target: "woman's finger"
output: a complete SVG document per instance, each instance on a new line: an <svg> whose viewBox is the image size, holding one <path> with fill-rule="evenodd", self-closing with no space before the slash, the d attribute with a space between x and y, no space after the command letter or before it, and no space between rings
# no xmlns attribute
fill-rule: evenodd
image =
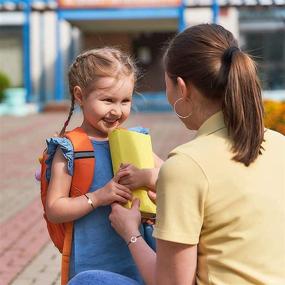
<svg viewBox="0 0 285 285"><path fill-rule="evenodd" d="M130 166L132 164L126 163L121 163L120 165L120 169L124 169Z"/></svg>
<svg viewBox="0 0 285 285"><path fill-rule="evenodd" d="M122 171L118 171L114 177L116 179L116 183L118 181L123 177L128 175L128 172Z"/></svg>
<svg viewBox="0 0 285 285"><path fill-rule="evenodd" d="M131 184L129 179L127 178L121 178L119 181L120 184L123 185L127 185Z"/></svg>
<svg viewBox="0 0 285 285"><path fill-rule="evenodd" d="M122 206L118 203L115 202L111 204L111 206L112 210L116 210L118 208Z"/></svg>
<svg viewBox="0 0 285 285"><path fill-rule="evenodd" d="M148 191L147 193L151 201L156 204L156 193L152 191Z"/></svg>
<svg viewBox="0 0 285 285"><path fill-rule="evenodd" d="M131 207L132 209L136 209L139 210L140 204L140 200L138 198L134 198L134 200L132 202L132 206Z"/></svg>

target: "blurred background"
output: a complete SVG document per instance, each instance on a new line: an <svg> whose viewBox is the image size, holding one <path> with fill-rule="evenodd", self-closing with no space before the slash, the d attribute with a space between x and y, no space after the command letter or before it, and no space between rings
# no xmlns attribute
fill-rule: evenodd
<svg viewBox="0 0 285 285"><path fill-rule="evenodd" d="M23 0L0 0L0 71L1 77L7 77L7 82L2 78L0 82L10 88L6 91L6 99L11 103L10 108L0 107L0 114L24 114L29 112L46 110L52 105L62 106L69 97L66 81L66 75L68 67L79 52L92 48L103 46L117 46L133 55L137 60L143 75L138 85L138 91L145 96L144 100L137 95L137 104L139 111L170 110L164 95L164 85L161 59L164 45L174 34L188 26L208 22L214 22L222 25L233 33L239 41L242 48L253 56L257 62L264 91L263 98L282 100L285 96L285 0L134 0ZM30 104L22 108L18 107L13 109L11 100Z"/></svg>
<svg viewBox="0 0 285 285"><path fill-rule="evenodd" d="M165 96L165 88L161 61L165 43L176 33L188 26L203 23L218 23L231 31L239 41L241 48L254 57L258 64L258 70L262 83L266 126L285 134L285 0L108 0L0 0L0 285L59 284L60 268L60 255L50 242L42 216L42 209L39 197L39 185L34 178L34 172L39 166L38 158L45 147L45 139L60 130L66 118L69 107L69 97L66 77L68 67L79 52L89 49L104 46L116 46L130 53L136 59L142 75L139 80L137 90L140 95L134 95L134 111L127 123L128 126L141 125L150 128L155 152L165 160L169 151L177 145L187 141L193 137L193 132L186 132L179 120L174 116ZM82 118L79 111L72 118L70 128L79 124Z"/></svg>

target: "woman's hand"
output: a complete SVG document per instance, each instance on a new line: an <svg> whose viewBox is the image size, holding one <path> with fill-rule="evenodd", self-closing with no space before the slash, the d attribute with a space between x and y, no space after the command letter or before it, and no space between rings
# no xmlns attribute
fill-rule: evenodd
<svg viewBox="0 0 285 285"><path fill-rule="evenodd" d="M160 168L140 169L131 164L122 164L117 174L119 178L120 176L119 183L121 184L132 190L136 189L140 187L146 187L150 189L154 189L157 180L159 169Z"/></svg>
<svg viewBox="0 0 285 285"><path fill-rule="evenodd" d="M156 204L156 194L155 189L151 190L150 190L147 192L148 196L153 203Z"/></svg>
<svg viewBox="0 0 285 285"><path fill-rule="evenodd" d="M112 226L121 237L127 242L130 240L131 236L138 235L140 234L139 229L139 228L141 221L141 214L139 210L139 207L140 203L139 199L134 199L132 205L131 209L127 209L117 203L114 203L110 206L112 206L112 211L109 217Z"/></svg>

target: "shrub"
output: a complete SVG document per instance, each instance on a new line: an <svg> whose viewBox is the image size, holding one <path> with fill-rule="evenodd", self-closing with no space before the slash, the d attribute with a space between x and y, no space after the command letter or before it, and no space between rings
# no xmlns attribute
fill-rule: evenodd
<svg viewBox="0 0 285 285"><path fill-rule="evenodd" d="M265 126L270 129L275 130L285 135L285 101L283 102L273 101L269 100L265 100L264 102L265 116Z"/></svg>
<svg viewBox="0 0 285 285"><path fill-rule="evenodd" d="M1 72L0 73L0 102L2 102L4 98L5 94L4 96L4 90L10 87L10 81L6 74L5 74Z"/></svg>

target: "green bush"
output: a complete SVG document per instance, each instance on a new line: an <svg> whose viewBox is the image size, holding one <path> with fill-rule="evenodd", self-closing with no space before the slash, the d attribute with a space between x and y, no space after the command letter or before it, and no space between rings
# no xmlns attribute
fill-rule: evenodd
<svg viewBox="0 0 285 285"><path fill-rule="evenodd" d="M7 75L0 71L0 102L2 102L4 98L5 94L4 96L4 90L10 87L10 81Z"/></svg>

